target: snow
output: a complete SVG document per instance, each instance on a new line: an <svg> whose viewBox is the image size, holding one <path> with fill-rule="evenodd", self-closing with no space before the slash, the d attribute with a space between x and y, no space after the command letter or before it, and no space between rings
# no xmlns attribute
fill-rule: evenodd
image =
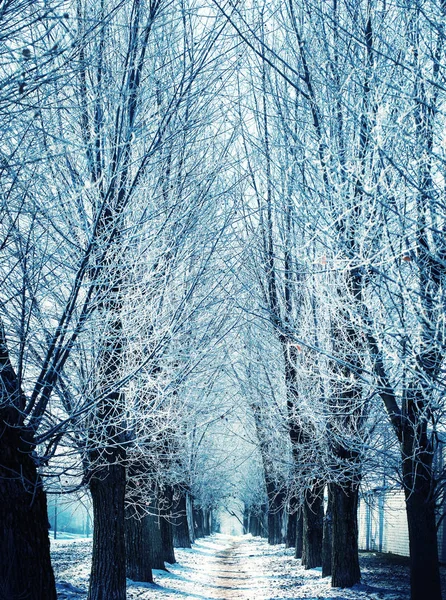
<svg viewBox="0 0 446 600"><path fill-rule="evenodd" d="M217 534L197 541L190 550L176 549L177 564L168 566L168 571L154 570L154 584L128 581L127 599L150 600L216 599L223 600L290 600L298 598L332 600L407 600L409 596L409 577L407 561L387 558L375 553L361 553L362 583L351 589L330 588L330 578L322 578L320 569L303 570L299 560L293 559L293 551L282 546L269 546L265 540L248 536L233 536ZM91 555L91 539L51 540L59 598L65 600L85 600L87 594Z"/></svg>

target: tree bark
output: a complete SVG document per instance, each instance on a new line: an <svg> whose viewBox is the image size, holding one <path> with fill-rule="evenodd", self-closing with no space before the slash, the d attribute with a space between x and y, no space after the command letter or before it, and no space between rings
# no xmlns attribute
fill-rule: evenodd
<svg viewBox="0 0 446 600"><path fill-rule="evenodd" d="M283 543L282 528L282 510L274 510L268 513L268 543L271 545L275 545Z"/></svg>
<svg viewBox="0 0 446 600"><path fill-rule="evenodd" d="M245 507L243 515L243 533L246 534L250 532L250 511Z"/></svg>
<svg viewBox="0 0 446 600"><path fill-rule="evenodd" d="M211 531L210 522L211 514L209 509L203 509L203 511L204 533L205 537L210 535Z"/></svg>
<svg viewBox="0 0 446 600"><path fill-rule="evenodd" d="M209 516L208 514L209 522L209 535L211 535L214 533L216 533L214 529L215 529L215 521L214 510L211 508L209 511Z"/></svg>
<svg viewBox="0 0 446 600"><path fill-rule="evenodd" d="M149 518L147 515L133 515L126 517L125 525L126 555L127 577L135 581L153 583L153 578L151 565L150 532L150 527L147 522Z"/></svg>
<svg viewBox="0 0 446 600"><path fill-rule="evenodd" d="M174 547L179 548L191 548L191 543L189 529L187 518L186 493L183 489L178 489L178 499L174 507L173 525Z"/></svg>
<svg viewBox="0 0 446 600"><path fill-rule="evenodd" d="M296 532L295 555L295 559L302 559L303 545L303 511L301 507L297 512L296 527Z"/></svg>
<svg viewBox="0 0 446 600"><path fill-rule="evenodd" d="M176 560L174 550L172 524L169 517L161 516L160 521L160 525L162 544L163 555L164 561L170 564L175 564Z"/></svg>
<svg viewBox="0 0 446 600"><path fill-rule="evenodd" d="M295 497L291 497L289 504L289 508L287 525L286 546L288 548L295 548L296 544L296 538L297 516L297 510L296 508L297 500Z"/></svg>
<svg viewBox="0 0 446 600"><path fill-rule="evenodd" d="M355 481L348 485L343 486L332 483L331 490L333 498L332 551L332 587L350 587L361 581L358 552L358 534L357 515L359 486Z"/></svg>
<svg viewBox="0 0 446 600"><path fill-rule="evenodd" d="M252 513L250 514L249 525L249 532L255 537L261 536L260 535L260 528L259 519L257 515Z"/></svg>
<svg viewBox="0 0 446 600"><path fill-rule="evenodd" d="M411 600L424 600L428 598L434 600L441 600L441 590L438 563L438 555L435 512L433 504L420 492L406 492L406 508L409 532L410 558L411 570L410 574L411 586Z"/></svg>
<svg viewBox="0 0 446 600"><path fill-rule="evenodd" d="M322 565L322 550L323 528L323 487L320 483L315 483L312 489L306 491L303 509L303 540L302 563L306 569L318 567Z"/></svg>
<svg viewBox="0 0 446 600"><path fill-rule="evenodd" d="M402 444L403 456L403 476L409 536L410 560L411 600L441 600L441 588L439 568L435 506L435 502L433 497L434 483L432 461L433 457L431 452L426 451L427 444L422 444L415 438L413 425L408 424L404 427ZM419 453L414 457L410 450L415 447Z"/></svg>
<svg viewBox="0 0 446 600"><path fill-rule="evenodd" d="M50 559L50 549L46 495L32 455L35 446L31 433L25 429L11 427L2 417L2 428L0 434L0 548L1 555L0 566L0 583L1 597L7 599L57 600L55 581Z"/></svg>
<svg viewBox="0 0 446 600"><path fill-rule="evenodd" d="M90 481L90 489L92 498L94 521L92 566L89 590L88 600L126 600L126 563L125 540L125 495L126 477L125 468L118 462L108 466L97 469Z"/></svg>
<svg viewBox="0 0 446 600"><path fill-rule="evenodd" d="M152 569L167 570L164 561L164 555L162 541L159 515L155 514L149 514L146 518L145 526L150 542L149 546L150 552L150 564L152 565Z"/></svg>
<svg viewBox="0 0 446 600"><path fill-rule="evenodd" d="M281 544L283 541L282 526L283 508L285 500L285 496L283 492L278 491L276 487L272 484L267 484L268 500L268 543L272 545Z"/></svg>
<svg viewBox="0 0 446 600"><path fill-rule="evenodd" d="M201 510L195 507L193 509L194 530L195 534L195 538L200 538L204 537L203 526L203 515Z"/></svg>
<svg viewBox="0 0 446 600"><path fill-rule="evenodd" d="M322 559L322 577L326 577L332 575L332 555L333 547L332 530L333 508L333 496L331 484L327 486L328 500L324 517L323 530Z"/></svg>
<svg viewBox="0 0 446 600"><path fill-rule="evenodd" d="M189 493L186 493L186 514L187 520L190 539L193 544L195 541L194 523L193 512L193 502L191 497Z"/></svg>
<svg viewBox="0 0 446 600"><path fill-rule="evenodd" d="M166 486L162 493L162 501L160 505L160 526L163 554L164 561L170 564L176 563L174 551L172 516L173 492L171 486Z"/></svg>

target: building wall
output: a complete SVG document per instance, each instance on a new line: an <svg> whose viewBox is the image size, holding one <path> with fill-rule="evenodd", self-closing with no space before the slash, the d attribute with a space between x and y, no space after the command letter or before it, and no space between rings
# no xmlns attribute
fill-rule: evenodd
<svg viewBox="0 0 446 600"><path fill-rule="evenodd" d="M359 540L359 549L392 553L403 556L409 556L409 547L408 530L405 506L404 494L402 490L389 490L365 494L360 501L358 516ZM439 558L442 563L446 563L446 529L444 519L438 533Z"/></svg>
<svg viewBox="0 0 446 600"><path fill-rule="evenodd" d="M394 553L404 556L409 556L409 546L408 531L404 500L404 495L402 491L388 491L384 493L367 494L360 502L359 515L359 543L360 549Z"/></svg>

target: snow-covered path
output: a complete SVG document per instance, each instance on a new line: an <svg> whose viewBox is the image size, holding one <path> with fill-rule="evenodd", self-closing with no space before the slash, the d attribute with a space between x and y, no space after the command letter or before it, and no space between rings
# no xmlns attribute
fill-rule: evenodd
<svg viewBox="0 0 446 600"><path fill-rule="evenodd" d="M244 570L240 559L237 554L237 550L240 546L240 541L237 540L232 542L228 549L216 552L216 569L215 573L216 585L216 593L215 598L222 598L226 600L230 600L240 598L242 593L250 582L249 576Z"/></svg>
<svg viewBox="0 0 446 600"><path fill-rule="evenodd" d="M221 535L198 541L192 550L176 550L179 563L169 566L169 573L158 571L154 571L155 586L148 586L145 593L134 596L132 588L138 588L142 584L131 583L129 589L129 598L163 598L167 600L180 597L195 599L238 600L254 598L253 591L254 582L248 571L244 568L246 561L247 538L234 537Z"/></svg>
<svg viewBox="0 0 446 600"><path fill-rule="evenodd" d="M265 540L248 536L235 537L222 535L216 535L198 541L191 550L176 550L177 564L169 566L169 571L154 571L155 584L150 584L128 581L128 600L292 600L302 598L314 600L407 600L409 596L407 565L398 563L389 564L388 560L370 553L362 555L361 562L364 583L348 590L330 588L330 578L322 578L320 569L304 570L292 556L293 551L282 546L268 546ZM91 541L57 541L52 547L60 600L70 599L85 600L87 591Z"/></svg>

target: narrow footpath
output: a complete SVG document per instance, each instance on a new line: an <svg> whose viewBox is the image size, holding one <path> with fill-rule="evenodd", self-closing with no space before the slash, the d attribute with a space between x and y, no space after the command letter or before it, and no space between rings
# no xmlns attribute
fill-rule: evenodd
<svg viewBox="0 0 446 600"><path fill-rule="evenodd" d="M236 540L226 549L216 552L216 570L215 574L216 580L215 598L222 600L234 600L247 597L246 592L252 593L252 589L249 575L243 568L243 563L237 550L241 547L241 540Z"/></svg>

